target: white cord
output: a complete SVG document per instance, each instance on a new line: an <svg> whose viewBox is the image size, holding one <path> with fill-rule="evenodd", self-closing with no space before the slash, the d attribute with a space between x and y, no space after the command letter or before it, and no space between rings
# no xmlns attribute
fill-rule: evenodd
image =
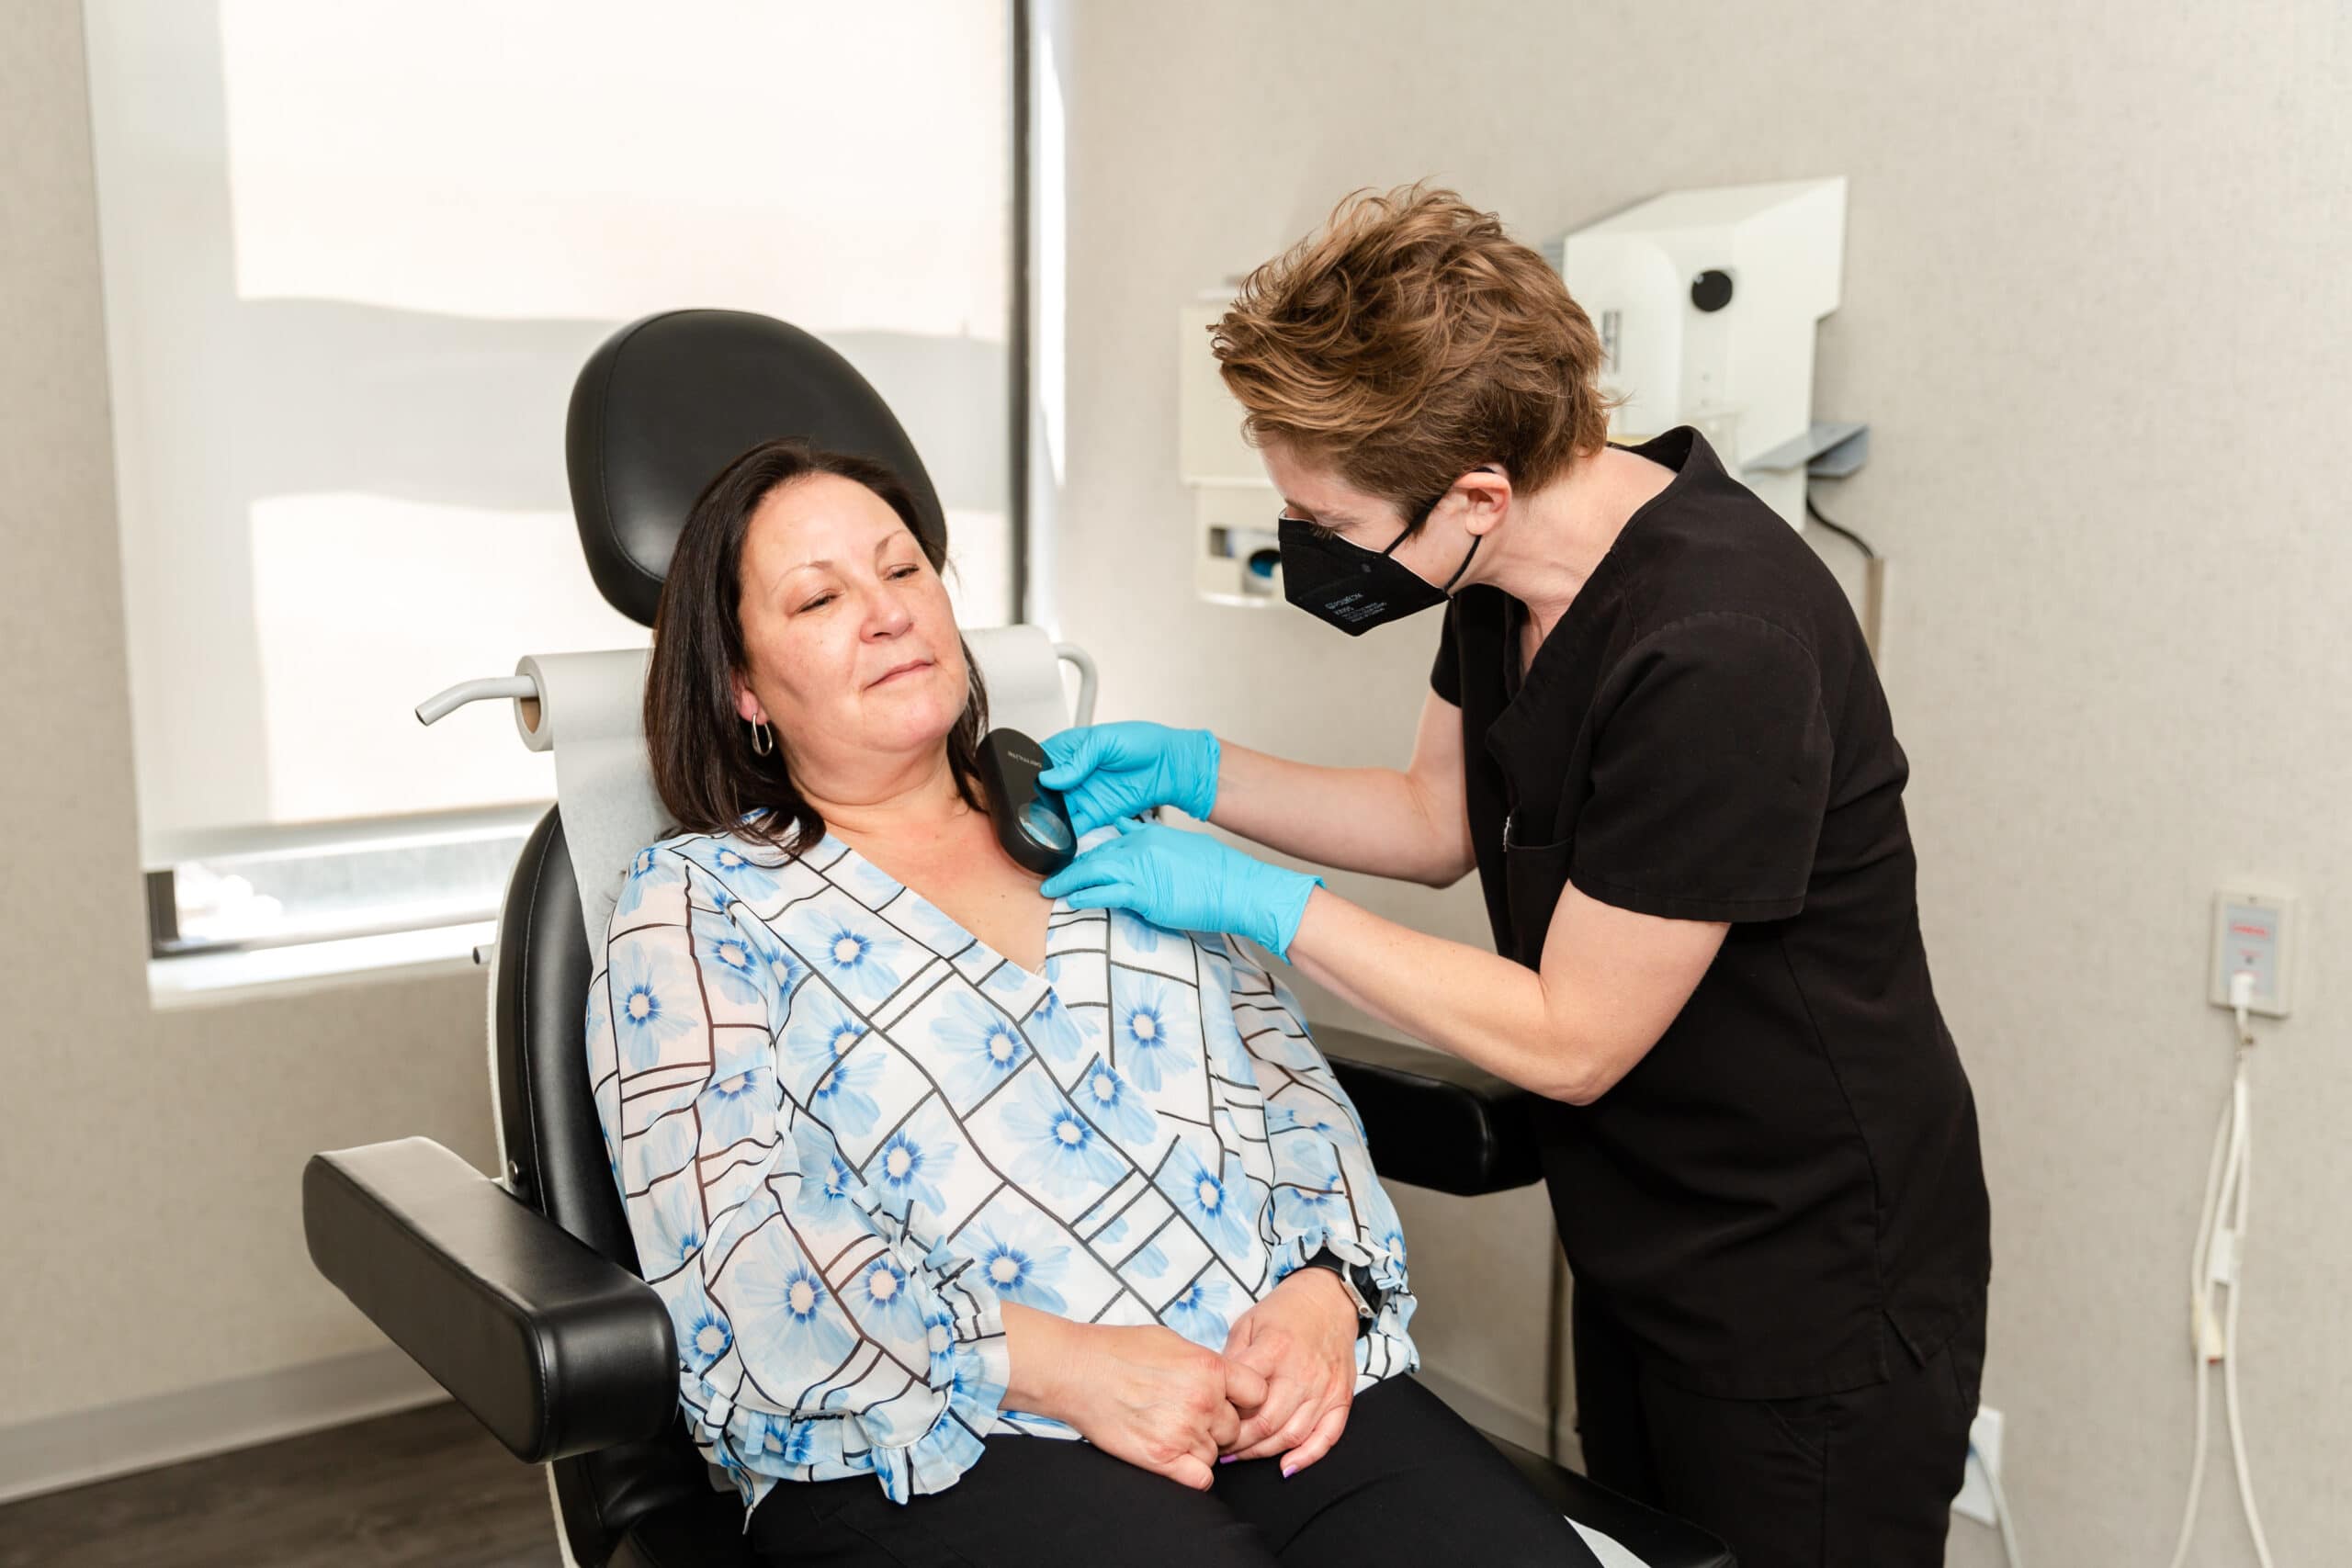
<svg viewBox="0 0 2352 1568"><path fill-rule="evenodd" d="M2214 1360L2222 1363L2225 1404L2239 1495L2261 1568L2274 1568L2254 1495L2238 1392L2236 1332L2242 1296L2242 1261L2250 1207L2251 1116L2248 1069L2255 1040L2248 1015L2253 976L2244 973L2231 976L2231 998L2237 1032L2237 1060L2231 1092L2217 1127L2191 1266L2191 1340L2196 1391L2195 1445L2184 1514L2170 1568L2182 1568L2194 1534L2210 1439L2210 1395L2206 1370ZM2226 1285L2229 1298L2217 1324L2216 1292Z"/></svg>
<svg viewBox="0 0 2352 1568"><path fill-rule="evenodd" d="M2201 1202L2199 1225L2190 1264L2191 1328L2191 1363L2196 1385L2193 1459L2180 1532L2168 1568L2184 1568L2199 1506L2210 1438L2209 1385L2203 1372L2210 1358L2222 1349L2210 1312L2211 1250L2227 1145L2234 1127L2234 1099L2218 1121Z"/></svg>
<svg viewBox="0 0 2352 1568"><path fill-rule="evenodd" d="M2009 1506L1996 1472L1972 1442L1968 1450L1968 1460L1974 1464L1984 1480L1993 1501L1993 1513L2002 1541L2005 1557L2010 1568L2023 1568L2022 1554L2015 1533Z"/></svg>
<svg viewBox="0 0 2352 1568"><path fill-rule="evenodd" d="M2244 1288L2240 1269L2249 1207L2251 1129L2245 1057L2242 1053L2233 1094L2239 1130L2237 1139L2240 1153L2238 1161L2223 1377L2227 1418L2242 1506L2261 1568L2275 1568L2256 1502L2241 1412L2238 1378L2237 1325Z"/></svg>

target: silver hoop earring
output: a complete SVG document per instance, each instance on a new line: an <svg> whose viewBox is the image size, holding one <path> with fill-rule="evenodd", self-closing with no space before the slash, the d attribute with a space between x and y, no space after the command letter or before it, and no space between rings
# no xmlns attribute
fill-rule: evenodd
<svg viewBox="0 0 2352 1568"><path fill-rule="evenodd" d="M764 721L753 720L752 727L751 749L755 756L764 757L772 754L775 749L773 735L769 727Z"/></svg>

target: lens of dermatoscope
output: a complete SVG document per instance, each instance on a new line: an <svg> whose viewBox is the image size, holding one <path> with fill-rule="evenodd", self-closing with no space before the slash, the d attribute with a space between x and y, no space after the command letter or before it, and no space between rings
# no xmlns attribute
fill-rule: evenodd
<svg viewBox="0 0 2352 1568"><path fill-rule="evenodd" d="M1017 818L1025 833L1034 841L1057 852L1074 848L1074 839L1067 823L1042 802L1034 800L1023 807Z"/></svg>

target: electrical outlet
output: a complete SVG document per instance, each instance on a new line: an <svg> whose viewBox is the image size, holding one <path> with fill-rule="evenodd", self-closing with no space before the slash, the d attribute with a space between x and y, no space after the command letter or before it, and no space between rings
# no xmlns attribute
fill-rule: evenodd
<svg viewBox="0 0 2352 1568"><path fill-rule="evenodd" d="M2284 1019L2291 1010L2293 967L2298 925L2293 895L2282 891L2234 886L2215 894L2208 998L2216 1006L2230 1007L2229 980L2241 971L2254 976L2250 1013Z"/></svg>
<svg viewBox="0 0 2352 1568"><path fill-rule="evenodd" d="M1953 1511L1987 1526L1997 1524L1994 1495L1985 1474L2000 1476L2004 1415L1996 1409L1979 1407L1970 1428L1971 1459L1964 1472L1963 1485L1951 1506Z"/></svg>

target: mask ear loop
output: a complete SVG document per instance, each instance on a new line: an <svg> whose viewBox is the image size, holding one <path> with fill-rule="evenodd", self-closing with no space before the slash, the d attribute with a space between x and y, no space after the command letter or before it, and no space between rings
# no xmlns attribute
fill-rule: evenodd
<svg viewBox="0 0 2352 1568"><path fill-rule="evenodd" d="M1466 571L1484 536L1474 534L1472 546L1455 572L1447 581L1441 591L1450 595L1455 585Z"/></svg>
<svg viewBox="0 0 2352 1568"><path fill-rule="evenodd" d="M1420 508L1417 516L1411 521L1393 543L1380 553L1383 558L1387 558L1420 527L1424 525L1451 491L1451 486ZM1474 535L1472 545L1455 571L1439 592L1449 594L1466 571L1483 540L1483 535ZM1481 464L1476 471L1500 472L1495 464Z"/></svg>

